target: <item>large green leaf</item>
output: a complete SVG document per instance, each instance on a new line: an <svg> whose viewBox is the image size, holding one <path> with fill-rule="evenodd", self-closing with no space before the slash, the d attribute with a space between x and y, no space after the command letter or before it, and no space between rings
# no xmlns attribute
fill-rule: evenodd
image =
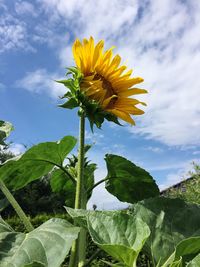
<svg viewBox="0 0 200 267"><path fill-rule="evenodd" d="M76 143L76 139L71 136L66 136L59 142L49 142L41 143L33 147L26 151L20 159L16 161L11 160L2 165L0 169L0 179L2 179L10 189L14 190L19 189L23 187L32 181L38 179L48 173L56 166L61 167L63 166L63 162L67 155L74 147Z"/></svg>
<svg viewBox="0 0 200 267"><path fill-rule="evenodd" d="M77 238L79 232L79 228L72 225L66 221L61 219L51 219L31 232L26 234L14 232L2 219L0 222L0 267L20 267L24 266L39 267L59 267L64 260L70 249L73 241Z"/></svg>
<svg viewBox="0 0 200 267"><path fill-rule="evenodd" d="M9 122L4 121L0 120L0 145L5 145L4 141L10 134L10 133L13 129L13 127L11 123Z"/></svg>
<svg viewBox="0 0 200 267"><path fill-rule="evenodd" d="M152 176L148 172L132 163L132 162L120 156L110 154L106 154L105 160L107 165L108 173L106 179L107 179L106 184L106 188L111 194L115 196L121 201L130 203L134 203L141 200L151 197L159 195L159 190Z"/></svg>
<svg viewBox="0 0 200 267"><path fill-rule="evenodd" d="M151 255L155 265L159 263L159 266L165 262L175 250L175 249L179 242L189 237L198 236L200 233L200 206L198 205L187 203L182 200L178 199L170 199L162 197L158 197L142 201L138 203L133 205L133 216L136 216L146 222L149 227L151 231L150 237L147 241L144 248L149 255Z"/></svg>
<svg viewBox="0 0 200 267"><path fill-rule="evenodd" d="M74 220L77 224L83 227L87 227L92 238L95 244L105 251L110 255L120 262L120 266L128 266L132 267L136 266L137 257L141 250L147 238L149 237L150 233L149 226L140 219L128 214L123 211L102 211L104 212L97 211L81 210L66 208L68 213ZM116 264L112 266L117 266Z"/></svg>
<svg viewBox="0 0 200 267"><path fill-rule="evenodd" d="M94 212L96 213L89 214L87 219L88 223L88 228L91 236L94 242L101 248L120 262L124 264L125 266L132 267L136 266L137 257L141 250L147 238L149 237L150 233L149 227L139 218L136 218L122 212Z"/></svg>
<svg viewBox="0 0 200 267"><path fill-rule="evenodd" d="M22 160L29 160L39 162L43 162L50 163L54 165L62 165L63 161L68 154L73 149L76 144L76 139L72 136L66 136L58 142L49 142L41 143L31 148L22 156Z"/></svg>

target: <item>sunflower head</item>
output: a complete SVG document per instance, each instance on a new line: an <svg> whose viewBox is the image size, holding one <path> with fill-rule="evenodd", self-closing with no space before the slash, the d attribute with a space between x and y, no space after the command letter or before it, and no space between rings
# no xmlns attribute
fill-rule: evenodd
<svg viewBox="0 0 200 267"><path fill-rule="evenodd" d="M85 39L84 38L82 44L78 38L73 45L73 54L76 65L76 67L70 68L67 74L72 76L67 80L58 81L70 89L62 98L68 98L68 101L61 106L65 108L72 108L80 106L84 111L90 122L91 126L95 125L100 128L105 118L118 124L119 124L118 119L119 118L133 125L135 123L131 115L140 115L145 112L137 107L138 104L147 105L132 97L137 94L148 93L145 89L136 88L135 85L144 81L139 77L131 77L132 70L126 71L127 67L123 65L120 67L121 57L118 55L113 56L113 47L105 51L103 50L104 46L104 41L102 40L95 45L94 40L91 36L89 40Z"/></svg>

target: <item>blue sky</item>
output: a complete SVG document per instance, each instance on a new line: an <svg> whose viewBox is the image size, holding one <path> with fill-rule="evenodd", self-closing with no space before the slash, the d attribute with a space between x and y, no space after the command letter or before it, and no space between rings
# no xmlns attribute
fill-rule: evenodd
<svg viewBox="0 0 200 267"><path fill-rule="evenodd" d="M64 92L62 85L55 83L55 79L63 78L65 73L65 67L74 65L71 49L74 39L94 36L96 41L104 38L107 49L112 45L116 46L115 52L120 54L123 60L129 67L134 69L134 76L140 76L144 78L143 88L147 88L150 94L139 97L149 105L145 109L145 115L136 118L136 126L132 127L128 125L121 127L106 122L100 130L96 129L92 135L87 124L86 141L95 144L90 153L90 158L100 166L96 174L96 180L105 177L106 173L103 157L107 153L113 153L122 155L145 168L152 174L161 188L169 186L181 180L185 173L190 170L192 161L200 162L200 82L199 78L200 54L200 2L195 0L181 1L176 0L136 1L115 0L87 1L46 0L24 1L0 0L0 118L12 122L16 128L9 140L13 141L12 150L18 153L23 150L23 144L30 146L40 142L58 140L65 135L78 135L78 119L75 111L69 111L58 108L59 98ZM94 202L100 208L112 208L120 205L116 199L112 197L100 187L95 190L90 203L90 207Z"/></svg>

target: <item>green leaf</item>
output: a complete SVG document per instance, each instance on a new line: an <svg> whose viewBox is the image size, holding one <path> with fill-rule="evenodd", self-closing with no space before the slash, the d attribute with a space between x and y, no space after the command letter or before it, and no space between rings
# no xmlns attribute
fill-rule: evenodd
<svg viewBox="0 0 200 267"><path fill-rule="evenodd" d="M200 254L198 254L194 259L187 264L187 267L200 267Z"/></svg>
<svg viewBox="0 0 200 267"><path fill-rule="evenodd" d="M1 247L0 260L0 267L20 267L24 266L39 267L59 267L64 260L70 249L73 241L78 237L79 229L78 227L75 227L66 221L61 219L51 219L32 231L32 232L26 234L14 232L12 229L6 229L4 223L0 222L0 243ZM1 224L4 224L2 229Z"/></svg>
<svg viewBox="0 0 200 267"><path fill-rule="evenodd" d="M140 218L136 218L127 214L123 212L92 212L87 217L88 229L93 240L100 248L104 250L110 255L126 266L131 267L135 267L136 265L137 258L147 238L149 237L150 233L149 227Z"/></svg>
<svg viewBox="0 0 200 267"><path fill-rule="evenodd" d="M65 158L74 147L76 144L77 140L72 136L65 136L64 138L57 142L49 142L41 143L31 148L22 156L21 160L27 161L25 160L27 160L44 162L53 164L54 165L62 165Z"/></svg>
<svg viewBox="0 0 200 267"><path fill-rule="evenodd" d="M115 196L121 201L130 203L134 203L138 201L143 199L148 198L159 195L159 190L152 176L148 172L132 163L132 162L120 156L109 154L105 155L105 159L107 166L108 173L106 179L107 179L106 184L106 188L108 192Z"/></svg>
<svg viewBox="0 0 200 267"><path fill-rule="evenodd" d="M179 199L170 199L162 197L158 197L156 198L148 199L133 205L133 211L129 211L133 214L132 215L142 219L149 227L151 231L150 237L147 241L144 248L147 254L151 255L156 266L159 262L161 264L165 263L174 252L175 247L177 246L179 242L187 238L191 237L200 236L200 206L193 204L185 202Z"/></svg>
<svg viewBox="0 0 200 267"><path fill-rule="evenodd" d="M0 145L5 145L4 140L5 142L5 139L9 136L11 131L14 129L11 123L9 122L4 121L0 120Z"/></svg>
<svg viewBox="0 0 200 267"><path fill-rule="evenodd" d="M51 142L41 143L33 147L26 151L20 159L16 161L15 160L11 160L2 165L0 169L0 179L2 179L10 189L15 190L19 189L23 187L32 181L38 179L51 171L55 166L62 167L64 160L68 154L74 147L76 143L76 139L71 136L66 136L59 142Z"/></svg>
<svg viewBox="0 0 200 267"><path fill-rule="evenodd" d="M185 266L186 262L188 262L192 260L198 255L200 255L200 236L196 237L192 237L184 240L179 243L176 248L175 255L175 261L177 261L181 259L182 261L183 266Z"/></svg>
<svg viewBox="0 0 200 267"><path fill-rule="evenodd" d="M70 95L70 97L74 95L76 91L76 86L74 84L74 80L72 79L67 79L69 80L65 80L55 81L62 84L70 90L71 91L69 91L62 97L61 98L69 97Z"/></svg>

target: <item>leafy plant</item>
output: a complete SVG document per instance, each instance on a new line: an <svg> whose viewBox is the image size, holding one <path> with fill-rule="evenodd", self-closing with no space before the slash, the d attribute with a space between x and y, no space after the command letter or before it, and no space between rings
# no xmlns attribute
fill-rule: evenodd
<svg viewBox="0 0 200 267"><path fill-rule="evenodd" d="M88 228L90 234L95 244L119 261L120 266L134 267L139 253L142 251L148 255L151 260L153 266L159 267L176 266L185 266L193 261L195 261L200 252L200 230L199 226L200 220L200 206L187 203L179 199L153 198L136 203L132 206L131 210L125 211L95 212L97 211L74 210L67 208L69 215L73 217L78 224L83 227ZM110 266L117 266L119 265L113 264Z"/></svg>

